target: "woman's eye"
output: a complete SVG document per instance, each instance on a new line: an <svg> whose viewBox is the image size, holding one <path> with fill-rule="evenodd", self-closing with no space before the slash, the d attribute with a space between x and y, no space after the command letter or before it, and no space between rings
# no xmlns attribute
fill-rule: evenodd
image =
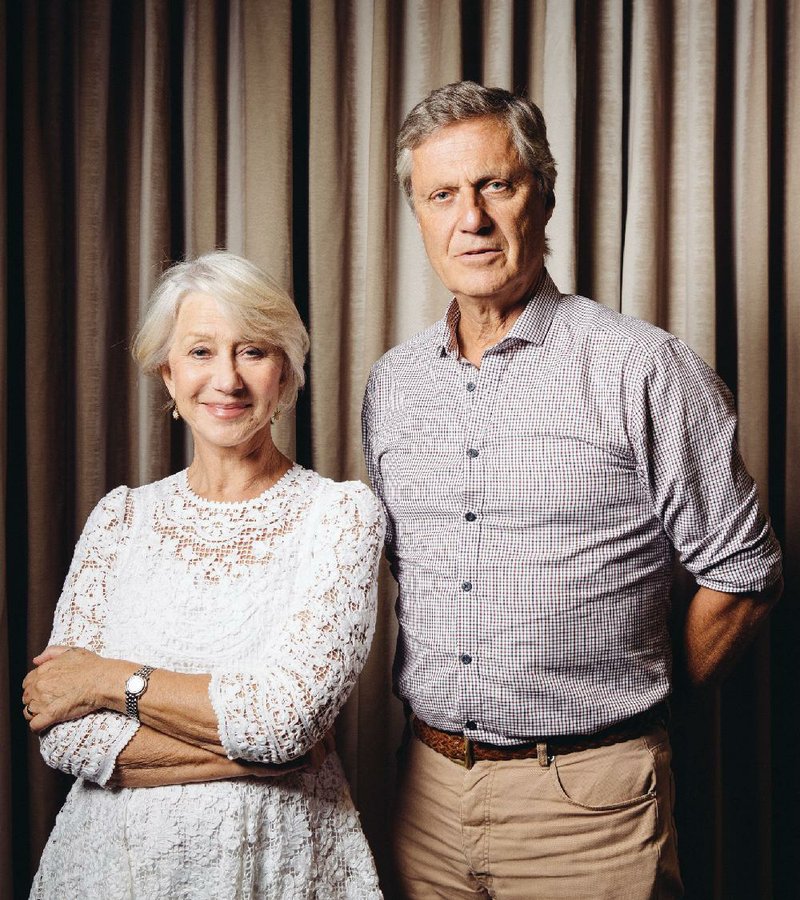
<svg viewBox="0 0 800 900"><path fill-rule="evenodd" d="M190 356L197 359L202 359L210 357L210 352L208 348L202 347L194 347L190 352Z"/></svg>
<svg viewBox="0 0 800 900"><path fill-rule="evenodd" d="M263 348L255 347L248 347L241 351L244 356L251 359L260 359L267 355L265 350Z"/></svg>

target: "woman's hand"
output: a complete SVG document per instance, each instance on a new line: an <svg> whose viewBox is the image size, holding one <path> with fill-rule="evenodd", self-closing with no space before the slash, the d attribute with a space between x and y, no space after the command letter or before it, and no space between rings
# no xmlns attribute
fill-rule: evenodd
<svg viewBox="0 0 800 900"><path fill-rule="evenodd" d="M24 714L32 731L37 734L58 723L81 717L100 708L97 699L97 690L106 660L94 653L85 649L60 646L49 646L33 660L36 667L24 678L22 700L24 707Z"/></svg>

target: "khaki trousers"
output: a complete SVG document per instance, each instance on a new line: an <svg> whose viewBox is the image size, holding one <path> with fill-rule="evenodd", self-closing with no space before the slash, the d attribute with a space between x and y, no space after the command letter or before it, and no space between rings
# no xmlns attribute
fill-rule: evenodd
<svg viewBox="0 0 800 900"><path fill-rule="evenodd" d="M402 756L394 836L395 863L403 897L413 900L476 898L507 900L646 900L682 897L672 808L673 790L670 747L666 731L659 725L642 737L606 747L553 757L545 767L535 759L476 763L469 771L412 738Z"/></svg>

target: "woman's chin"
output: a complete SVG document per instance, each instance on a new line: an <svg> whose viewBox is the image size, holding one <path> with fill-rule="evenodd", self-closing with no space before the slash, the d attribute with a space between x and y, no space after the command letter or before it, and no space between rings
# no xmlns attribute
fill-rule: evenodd
<svg viewBox="0 0 800 900"><path fill-rule="evenodd" d="M239 423L235 422L221 423L215 428L191 429L194 445L203 444L210 448L225 449L248 448L264 442L265 437L270 434L268 423L260 428L247 427L247 423Z"/></svg>

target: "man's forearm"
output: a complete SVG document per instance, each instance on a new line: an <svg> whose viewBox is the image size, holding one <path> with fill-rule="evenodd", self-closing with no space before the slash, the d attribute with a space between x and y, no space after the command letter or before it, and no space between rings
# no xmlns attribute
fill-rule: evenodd
<svg viewBox="0 0 800 900"><path fill-rule="evenodd" d="M719 681L726 675L751 641L765 620L772 606L780 597L783 585L781 580L763 592L750 595L722 593L706 587L699 588L689 605L684 626L684 649L685 665L690 681L697 685L704 685Z"/></svg>

